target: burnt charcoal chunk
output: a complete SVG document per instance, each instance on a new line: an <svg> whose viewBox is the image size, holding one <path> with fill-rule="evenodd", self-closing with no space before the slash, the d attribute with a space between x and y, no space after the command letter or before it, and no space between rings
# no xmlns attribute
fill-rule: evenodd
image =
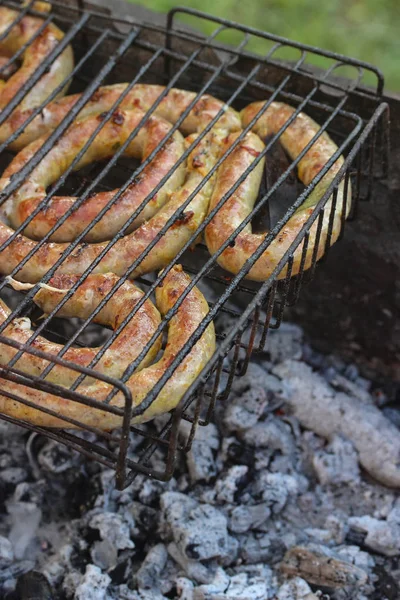
<svg viewBox="0 0 400 600"><path fill-rule="evenodd" d="M19 600L54 600L55 598L54 593L47 579L42 573L35 571L30 571L18 577L16 588L16 598Z"/></svg>

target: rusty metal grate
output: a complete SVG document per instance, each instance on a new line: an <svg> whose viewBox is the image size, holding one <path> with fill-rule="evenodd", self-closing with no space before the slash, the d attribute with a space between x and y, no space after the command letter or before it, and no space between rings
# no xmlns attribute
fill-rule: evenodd
<svg viewBox="0 0 400 600"><path fill-rule="evenodd" d="M309 231L315 221L321 229L327 200L337 194L339 183L344 180L345 198L350 185L353 191L352 217L356 214L359 200L369 200L373 178L386 176L388 150L388 106L380 102L384 82L380 72L371 65L300 44L189 9L177 9L169 13L166 27L112 19L99 11L53 1L53 9L47 20L55 22L65 33L65 37L0 115L1 125L67 44L72 43L76 60L70 92L83 92L81 98L36 154L12 180L0 197L3 203L32 171L68 127L99 86L127 81L130 85L97 127L102 128L126 93L136 82L166 84L166 89L125 143L106 164L94 165L84 172L71 173L73 168L90 143L90 139L38 208L0 248L4 250L64 185L79 199L37 247L47 239L77 207L95 191L115 189L115 178L123 182L121 189L84 232L80 234L43 278L42 283L49 281L56 269L153 158L160 146L136 169L128 168L121 159L124 149L172 86L194 90L199 94L173 127L167 138L178 128L201 94L211 93L238 109L258 99L287 101L296 107L295 116L303 109L321 125L320 133L327 130L338 145L338 151L314 180L289 207L281 208L264 242L236 276L229 276L216 265L217 258L244 226L274 202L274 194L286 181L315 138L260 198L249 216L212 258L202 243L190 252L191 243L204 229L219 208L238 187L247 173L236 182L165 271L180 262L192 277L192 283L175 305L175 312L193 285L203 286L211 309L196 333L179 353L141 405L133 409L130 391L125 384L158 335L164 331L174 312L166 316L151 340L120 380L101 375L92 369L126 323L165 276L141 277L137 280L145 292L143 299L103 346L89 368L79 367L58 357L40 352L30 345L41 332L65 341L65 349L80 344L79 337L118 287L113 289L94 312L66 340L54 328L54 316L60 305L41 320L29 342L23 347L1 334L12 319L32 314L37 286L23 295L15 295L15 307L8 319L0 326L0 341L20 350L7 366L0 367L1 376L22 385L42 390L76 402L110 411L124 418L121 431L108 433L77 423L86 433L45 429L2 415L4 419L51 437L116 470L117 487L124 488L139 472L164 480L172 476L178 450L189 450L197 425L208 425L216 400L227 399L234 376L245 372L251 354L264 349L268 329L279 327L285 306L296 302L303 284L312 278L316 263L318 241L311 269L304 271L304 261L298 276L290 278L294 251L300 244L305 260L309 239ZM212 319L217 323L217 352L161 429L129 426L131 418L144 412L179 364L195 345ZM341 154L347 157L342 168L268 281L260 285L245 281L246 274L267 246ZM120 390L125 396L125 409L101 404L75 390L86 374L112 385L109 400ZM69 390L43 379L55 364L66 365L81 375ZM16 368L15 363L24 353L37 354L51 362L40 376L29 376ZM207 38L182 27L175 18L188 15L194 21L206 20L213 30ZM264 39L267 49L263 57L246 49L253 38ZM20 128L0 148L0 166L4 167L12 157L6 145L20 134ZM178 218L193 197L193 193L150 245L149 250ZM147 197L121 231L107 244L107 250L120 238L145 205ZM20 14L36 14L32 3L24 8L14 2L6 0L0 4L20 10ZM99 261L101 255L80 278L61 302L66 302ZM227 46L221 41L227 30L236 32L239 40L236 46ZM224 314L236 320L227 333L218 328L218 321ZM156 449L160 449L164 464L153 469L148 460ZM182 418L192 424L185 439L178 434ZM271 151L289 122L268 142L264 154ZM375 89L362 86L362 76L366 73L375 78ZM337 78L337 70L353 68L354 79ZM282 48L298 54L295 60L280 59ZM11 400L33 405L28 400L8 392L1 392ZM120 286L144 257L140 256L120 280ZM29 254L10 275L18 280L18 272L29 259ZM316 58L325 65L323 69L312 69L309 63ZM287 278L277 281L277 275L287 266ZM50 102L64 86L64 82L48 97ZM7 280L0 281L0 293L8 289ZM251 122L238 139L237 144L251 127ZM203 137L218 118L219 114L199 138ZM250 327L250 334L246 342L242 335ZM143 440L131 446L132 436ZM10 65L20 57L20 52L9 60ZM224 159L225 154L210 173L209 177ZM167 176L158 185L154 193L166 182ZM239 301L246 307L243 311L236 306ZM44 108L39 105L32 118ZM174 168L187 156L188 150Z"/></svg>

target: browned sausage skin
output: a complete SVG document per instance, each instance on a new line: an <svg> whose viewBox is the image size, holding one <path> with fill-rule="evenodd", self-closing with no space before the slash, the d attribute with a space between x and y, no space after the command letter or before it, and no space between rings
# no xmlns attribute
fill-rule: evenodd
<svg viewBox="0 0 400 600"><path fill-rule="evenodd" d="M182 185L185 175L185 161L177 167L157 193L152 193L159 183L172 169L184 152L184 139L177 130L137 178L110 207L106 214L85 236L84 241L91 242L107 240L116 235L147 196L153 195L139 215L128 228L127 233L154 215L165 203L172 192ZM102 117L98 115L73 124L40 162L27 179L9 198L4 208L5 213L14 228L18 228L46 197L46 188L57 181L68 168L89 139L97 130ZM100 160L111 157L118 148L124 144L133 130L139 125L144 116L141 110L130 111L118 110L96 135L89 147L73 169L78 170L96 160ZM93 194L66 219L50 238L54 242L73 241L95 218L112 199L118 190ZM130 142L123 155L145 160L171 130L172 125L160 117L150 117ZM25 234L32 239L42 239L61 218L75 204L76 198L69 196L54 196L47 207L41 211L26 227ZM0 191L6 188L12 177L24 167L46 141L46 136L30 144L17 155L5 171L0 181Z"/></svg>
<svg viewBox="0 0 400 600"><path fill-rule="evenodd" d="M184 215L171 226L130 275L133 278L138 275L159 269L167 265L193 234L204 220L215 181L214 176L196 192L197 187L204 182L204 178L219 158L226 132L217 130L206 135L188 156L187 175L182 188L172 193L168 202L148 221L144 223L136 230L118 240L108 251L94 269L95 274L112 272L122 276L141 255L169 220L189 197L195 195L184 211ZM33 255L16 276L19 281L38 282L44 276L68 247L69 243L45 243L39 249L39 243L19 234L0 254L0 273L7 275L12 272L29 252L34 251ZM107 242L90 244L81 243L67 257L57 270L57 274L83 274L107 246ZM13 230L5 224L8 216L0 209L0 244L6 242L14 234ZM188 146L195 140L196 134L185 140Z"/></svg>
<svg viewBox="0 0 400 600"><path fill-rule="evenodd" d="M0 127L0 143L5 142L15 130L14 126L16 122L23 123L35 107L45 102L51 92L59 86L72 71L73 67L73 54L72 49L69 45L51 64L48 71L44 74L28 93L6 121ZM34 73L43 61L54 49L64 36L63 32L53 24L49 24L32 42L22 54L22 65L5 81L0 79L0 109L5 108L15 95ZM25 15L0 42L0 56L10 58L21 48L33 38L43 23L42 19ZM0 11L0 34L5 31L19 15L17 11L1 6ZM62 93L66 91L68 86L66 85Z"/></svg>
<svg viewBox="0 0 400 600"><path fill-rule="evenodd" d="M260 138L277 133L280 129L293 114L294 109L286 104L272 103L252 128L255 133L249 133L219 169L217 183L210 203L209 212L213 209L232 185L251 164L263 149L264 145ZM258 281L264 281L269 278L277 265L313 212L315 206L343 164L343 158L340 157L321 180L305 203L299 207L247 274L247 278ZM250 213L254 206L258 193L263 165L263 159L238 189L224 204L206 228L205 239L210 253L214 254ZM235 238L234 246L226 248L218 259L218 263L229 272L236 274L250 257L254 254L265 238L266 234L253 234L250 223ZM298 164L298 176L306 186L310 183L336 151L337 147L325 131L313 144ZM293 161L320 130L319 126L307 115L300 113L281 135L280 141ZM337 239L341 229L341 221L344 208L343 181L339 186L330 242L332 245ZM332 197L326 204L317 256L317 260L322 257L328 233ZM317 221L311 227L304 269L310 268L317 236ZM242 125L246 127L262 108L263 103L259 102L250 105L242 111ZM302 243L294 253L292 275L299 273L302 255ZM228 147L237 138L237 134L232 134L225 140ZM279 279L286 275L287 269L285 268L279 273ZM349 195L347 202L347 215L351 204Z"/></svg>
<svg viewBox="0 0 400 600"><path fill-rule="evenodd" d="M200 97L179 128L183 135L188 135L203 130L221 109L223 113L216 123L216 128L234 131L241 129L240 115L233 109L228 107L221 101L208 95ZM81 96L81 94L74 94L48 104L33 120L25 129L11 147L15 150L19 150L33 141L55 129L72 108ZM129 84L124 83L100 87L86 104L77 116L78 120L103 113L111 109L126 89ZM196 97L194 92L172 88L162 100L155 110L153 114L163 118L172 123L176 123L181 115ZM150 109L164 91L164 86L145 84L135 84L119 104L118 108L124 110L138 109L145 112ZM28 109L23 112L16 113L7 122L7 137L25 122L33 111Z"/></svg>
<svg viewBox="0 0 400 600"><path fill-rule="evenodd" d="M138 406L161 378L180 350L194 334L209 310L206 300L195 286L186 297L169 323L167 344L162 357L158 362L133 374L128 381L127 385L132 394L134 407ZM140 417L135 418L133 422L143 422L173 409L210 359L215 350L215 332L212 322L190 352L175 370L150 406ZM121 417L83 404L36 390L25 388L3 379L0 383L0 390L14 393L40 406L93 427L97 427L103 430L111 430L121 425ZM190 278L183 271L181 266L175 266L166 275L162 285L156 289L156 305L164 316L175 304L190 283ZM61 419L32 408L0 395L0 412L44 427L67 427L66 423ZM91 398L103 403L111 389L109 385L101 381L95 383L84 388L84 393ZM119 391L110 404L123 408L125 403L123 394ZM63 385L62 379L59 383Z"/></svg>
<svg viewBox="0 0 400 600"><path fill-rule="evenodd" d="M126 369L136 358L159 326L161 320L158 309L147 299L134 316L115 339L96 365L95 370L110 377L121 377ZM120 280L116 275L110 273L103 275L89 275L57 313L57 317L73 317L88 318ZM134 284L128 281L123 283L94 318L93 322L109 327L115 331L143 297L143 292ZM78 280L78 276L61 275L53 278L35 294L33 301L46 313L52 312L66 295L66 290L70 289ZM33 333L29 317L14 319L2 334L22 344L28 343ZM63 359L81 366L87 367L96 356L100 348L77 348L71 347L63 355ZM48 360L29 354L25 354L17 362L15 366L28 374L39 376L49 364ZM56 364L45 379L67 386L71 385L80 374L77 372ZM49 341L39 335L31 344L32 348L55 355L59 354L64 346ZM16 348L0 343L0 364L7 365L17 352ZM144 367L151 363L159 351L161 343L160 338L153 346L139 367ZM0 323L4 322L10 312L4 303L0 301ZM87 379L84 386L94 381Z"/></svg>

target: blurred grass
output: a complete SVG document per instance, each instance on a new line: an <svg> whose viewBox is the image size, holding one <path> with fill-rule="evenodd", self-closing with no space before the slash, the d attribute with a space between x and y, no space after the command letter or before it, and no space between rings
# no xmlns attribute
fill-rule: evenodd
<svg viewBox="0 0 400 600"><path fill-rule="evenodd" d="M229 19L298 41L345 54L376 65L384 72L386 90L400 91L400 71L399 67L400 51L400 0L216 0L137 0L133 1L153 10L165 12L178 5L199 9L214 15ZM189 24L202 29L204 33L209 34L214 30L214 26L204 21L187 20ZM265 53L267 49L265 43L261 40L255 38L250 47L254 52ZM237 43L238 37L231 30L223 38L226 43ZM362 81L373 85L377 81L372 76ZM321 66L327 66L319 59L312 62Z"/></svg>

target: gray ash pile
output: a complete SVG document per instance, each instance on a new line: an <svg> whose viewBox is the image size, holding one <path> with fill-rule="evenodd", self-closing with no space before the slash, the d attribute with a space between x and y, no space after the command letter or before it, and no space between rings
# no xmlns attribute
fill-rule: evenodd
<svg viewBox="0 0 400 600"><path fill-rule="evenodd" d="M400 411L384 392L360 376L355 366L344 364L339 358L316 353L304 342L302 329L288 324L270 335L265 354L249 366L246 376L235 380L230 401L216 406L215 424L199 428L190 453L182 457L173 480L164 484L138 476L124 492L114 489L113 472L37 435L1 422L0 469L1 514L0 537L0 595L8 600L118 600L394 600L400 598L400 501L397 491L400 486ZM130 448L132 456L141 449L142 438L133 438ZM153 466L163 459L158 449L151 458ZM163 419L146 426L150 429L163 426Z"/></svg>

